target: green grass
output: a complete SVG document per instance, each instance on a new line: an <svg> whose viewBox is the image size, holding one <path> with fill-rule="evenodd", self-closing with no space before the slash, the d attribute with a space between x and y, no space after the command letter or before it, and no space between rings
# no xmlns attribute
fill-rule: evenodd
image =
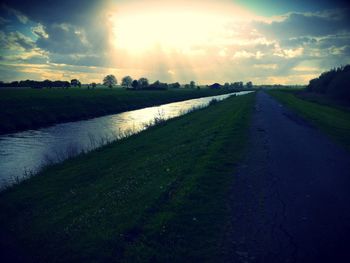
<svg viewBox="0 0 350 263"><path fill-rule="evenodd" d="M0 134L10 132L27 129L32 129L45 126L56 123L84 119L114 113L177 101L226 93L228 91L207 89L195 90L187 90L183 89L179 90L159 91L132 91L119 88L111 89L82 89L73 88L69 89L45 89L41 90L27 89L0 89Z"/></svg>
<svg viewBox="0 0 350 263"><path fill-rule="evenodd" d="M332 98L326 95L312 92L301 91L303 92L297 92L295 93L298 98L319 104L328 106L342 110L346 111L350 111L350 106L349 102L343 101L338 99Z"/></svg>
<svg viewBox="0 0 350 263"><path fill-rule="evenodd" d="M337 142L341 144L350 151L350 111L340 107L333 102L327 101L326 103L323 99L320 104L315 98L313 101L302 99L302 97L298 97L297 93L280 90L271 91L273 90L267 92L273 96L281 102L289 107L294 110L306 119L310 121L314 125L327 134Z"/></svg>
<svg viewBox="0 0 350 263"><path fill-rule="evenodd" d="M40 174L11 188L0 194L0 245L4 250L1 255L15 251L14 255L23 257L29 262L218 262L223 252L221 241L229 215L227 209L228 194L236 166L244 150L249 120L254 101L254 93L245 96L233 97L204 109L171 120L149 129L141 133L57 165L48 168Z"/></svg>

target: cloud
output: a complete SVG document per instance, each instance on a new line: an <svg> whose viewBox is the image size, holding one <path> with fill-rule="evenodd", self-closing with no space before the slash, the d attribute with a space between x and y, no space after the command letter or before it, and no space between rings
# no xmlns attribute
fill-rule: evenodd
<svg viewBox="0 0 350 263"><path fill-rule="evenodd" d="M106 5L109 1L95 1L77 0L73 1L67 0L56 1L50 0L46 1L36 0L26 1L28 0L3 0L2 2L10 9L17 13L25 14L25 16L33 21L39 22L43 24L64 23L66 22L74 24L81 24L92 18L96 15L96 10L100 9Z"/></svg>
<svg viewBox="0 0 350 263"><path fill-rule="evenodd" d="M64 64L72 65L77 66L90 66L99 67L114 66L109 64L108 62L108 58L99 55L79 54L50 54L49 60L51 63Z"/></svg>
<svg viewBox="0 0 350 263"><path fill-rule="evenodd" d="M233 59L238 58L245 58L249 59L251 58L260 59L265 55L259 50L255 52L248 52L245 50L241 50L243 51L238 51L233 55Z"/></svg>
<svg viewBox="0 0 350 263"><path fill-rule="evenodd" d="M27 23L29 20L27 16L25 14L20 11L16 9L10 7L6 5L1 6L9 13L14 15L18 20L19 21L23 24L27 24Z"/></svg>
<svg viewBox="0 0 350 263"><path fill-rule="evenodd" d="M53 53L62 54L69 54L84 53L89 50L89 43L86 39L85 33L84 29L76 27L76 26L64 23L60 24L55 24L46 26L44 31L43 26L39 26L35 28L34 33L38 36L38 40L36 42L38 47L45 50Z"/></svg>
<svg viewBox="0 0 350 263"><path fill-rule="evenodd" d="M253 67L255 68L262 69L266 69L270 70L273 69L271 70L277 69L278 65L277 67L277 64L254 64Z"/></svg>
<svg viewBox="0 0 350 263"><path fill-rule="evenodd" d="M0 32L0 44L1 48L5 50L22 51L28 51L34 48L35 47L35 43L32 39L17 31L6 34L5 32L1 31Z"/></svg>
<svg viewBox="0 0 350 263"><path fill-rule="evenodd" d="M14 13L19 14L25 14L25 17L37 25L32 28L32 32L37 38L37 46L49 52L60 54L70 54L83 53L100 54L106 51L110 46L109 36L108 13L114 10L105 8L112 1L90 1L82 0L70 1L66 0L58 1L47 1L43 2L38 0L29 1L21 0L5 0L6 7Z"/></svg>
<svg viewBox="0 0 350 263"><path fill-rule="evenodd" d="M310 13L288 13L282 21L275 21L271 23L263 22L255 22L254 25L258 31L268 37L276 39L289 39L314 36L317 37L334 34L345 31L349 31L350 21L350 9L336 9L322 12Z"/></svg>
<svg viewBox="0 0 350 263"><path fill-rule="evenodd" d="M10 22L10 20L0 16L0 25L4 25Z"/></svg>
<svg viewBox="0 0 350 263"><path fill-rule="evenodd" d="M283 57L288 59L292 58L299 57L302 55L303 55L304 49L303 47L298 47L300 48L292 49L279 49L274 53L276 56Z"/></svg>
<svg viewBox="0 0 350 263"><path fill-rule="evenodd" d="M34 33L38 38L42 38L47 39L49 36L46 32L42 24L39 23L37 26L33 27L32 28L33 35Z"/></svg>
<svg viewBox="0 0 350 263"><path fill-rule="evenodd" d="M342 46L348 45L350 42L350 32L346 32L348 33L334 35L330 35L320 38L319 38L315 41L317 45L320 49L324 49L329 48L335 46L337 47Z"/></svg>

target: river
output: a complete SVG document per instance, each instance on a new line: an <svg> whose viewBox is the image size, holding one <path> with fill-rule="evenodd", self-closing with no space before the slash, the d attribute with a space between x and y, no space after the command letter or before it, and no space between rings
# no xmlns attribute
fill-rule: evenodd
<svg viewBox="0 0 350 263"><path fill-rule="evenodd" d="M0 188L27 177L38 172L42 167L50 164L59 162L83 152L90 151L117 139L123 137L139 132L145 129L157 119L165 120L182 115L195 108L204 107L208 106L211 100L215 99L219 101L227 98L233 95L243 95L251 92L249 91L240 92L188 100L151 107L84 120L59 124L45 128L34 130L29 130L0 136Z"/></svg>

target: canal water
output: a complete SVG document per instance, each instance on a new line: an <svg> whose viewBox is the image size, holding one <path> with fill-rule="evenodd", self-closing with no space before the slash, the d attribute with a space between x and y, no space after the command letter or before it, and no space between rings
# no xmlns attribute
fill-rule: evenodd
<svg viewBox="0 0 350 263"><path fill-rule="evenodd" d="M39 171L41 167L50 164L60 162L67 158L72 157L84 151L88 151L95 149L112 141L141 131L145 129L156 120L165 120L182 115L193 109L208 106L211 100L215 99L219 101L227 98L233 95L243 95L251 92L249 91L240 92L188 100L152 107L99 117L87 120L78 121L59 124L46 128L35 130L29 130L10 134L0 135L0 188L34 174Z"/></svg>

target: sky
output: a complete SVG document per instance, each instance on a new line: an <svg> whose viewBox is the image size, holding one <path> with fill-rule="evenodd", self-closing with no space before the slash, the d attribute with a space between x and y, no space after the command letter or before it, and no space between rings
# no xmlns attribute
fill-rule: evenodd
<svg viewBox="0 0 350 263"><path fill-rule="evenodd" d="M133 78L147 77L151 82L155 81L188 83L192 80L199 84L205 84L241 81L251 81L255 84L304 84L324 71L350 63L350 7L345 1L313 0L295 0L291 1L275 0L134 0L74 0L47 1L33 0L2 0L0 7L0 81L7 81L31 79L38 80L67 80L78 78L82 83L101 82L105 75L114 74L119 81L128 74Z"/></svg>

